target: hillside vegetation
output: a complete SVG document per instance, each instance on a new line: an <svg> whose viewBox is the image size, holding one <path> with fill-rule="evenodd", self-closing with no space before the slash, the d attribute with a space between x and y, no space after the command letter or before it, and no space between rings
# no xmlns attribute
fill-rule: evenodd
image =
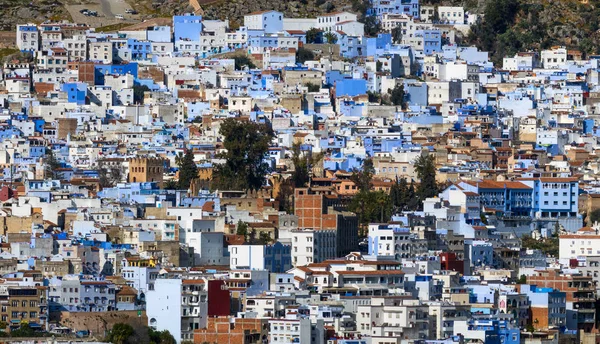
<svg viewBox="0 0 600 344"><path fill-rule="evenodd" d="M443 6L441 5L462 6L470 12L482 14L484 19L474 26L471 34L463 39L462 44L473 44L483 50L490 51L493 60L499 64L504 56L513 55L518 51L543 49L556 45L563 45L569 48L579 49L586 54L600 54L600 35L598 31L600 24L600 0L424 0L421 5ZM204 6L205 16L210 19L229 19L233 28L243 23L243 15L250 12L269 9L273 9L283 12L286 17L314 17L320 14L335 11L346 10L354 12L364 12L361 4L366 0L308 0L286 1L248 0L217 0ZM178 5L178 11L185 11L188 0L169 0L170 6Z"/></svg>
<svg viewBox="0 0 600 344"><path fill-rule="evenodd" d="M484 7L484 18L479 24L475 25L465 43L477 45L480 49L490 51L492 58L495 62L500 62L503 56L510 56L519 51L544 49L556 45L563 45L569 48L579 49L586 54L600 54L600 37L599 32L600 0L590 0L586 2L575 0L489 0Z"/></svg>

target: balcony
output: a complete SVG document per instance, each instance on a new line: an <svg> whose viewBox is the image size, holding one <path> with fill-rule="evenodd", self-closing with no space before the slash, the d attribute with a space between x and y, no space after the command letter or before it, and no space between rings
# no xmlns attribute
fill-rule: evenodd
<svg viewBox="0 0 600 344"><path fill-rule="evenodd" d="M596 311L596 309L594 308L580 308L576 310L580 313L595 313Z"/></svg>

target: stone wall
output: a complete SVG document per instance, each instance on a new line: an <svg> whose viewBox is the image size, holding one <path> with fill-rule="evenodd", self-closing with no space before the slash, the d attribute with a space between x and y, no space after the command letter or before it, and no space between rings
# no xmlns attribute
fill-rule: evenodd
<svg viewBox="0 0 600 344"><path fill-rule="evenodd" d="M60 312L50 312L50 322L57 322L61 325L72 329L73 331L86 330L90 331L91 335L100 338L104 337L106 333L117 323L126 323L131 325L134 329L138 329L147 326L148 322L146 312L142 311L139 317L137 311L122 311L100 312L71 312L64 311Z"/></svg>

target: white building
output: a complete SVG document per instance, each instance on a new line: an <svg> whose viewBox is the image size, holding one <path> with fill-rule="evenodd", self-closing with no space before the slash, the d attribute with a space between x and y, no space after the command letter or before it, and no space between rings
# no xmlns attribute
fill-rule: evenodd
<svg viewBox="0 0 600 344"><path fill-rule="evenodd" d="M86 35L75 35L70 38L65 38L63 41L63 48L67 50L70 61L85 61L87 58L88 43Z"/></svg>
<svg viewBox="0 0 600 344"><path fill-rule="evenodd" d="M158 276L159 268L149 267L125 266L121 268L121 276L127 281L127 285L137 290L138 294L145 293L151 290L154 290L154 284Z"/></svg>
<svg viewBox="0 0 600 344"><path fill-rule="evenodd" d="M464 24L465 22L465 15L463 7L447 6L438 6L438 16L441 23Z"/></svg>
<svg viewBox="0 0 600 344"><path fill-rule="evenodd" d="M323 325L323 320L318 320L316 324L311 324L311 319L274 319L269 321L269 343L274 344L286 344L290 343L311 344L323 344L325 336Z"/></svg>
<svg viewBox="0 0 600 344"><path fill-rule="evenodd" d="M22 51L29 51L34 52L38 50L40 45L40 34L36 24L27 24L25 25L17 25L16 34L16 39L17 47Z"/></svg>
<svg viewBox="0 0 600 344"><path fill-rule="evenodd" d="M600 255L600 235L597 228L588 227L584 227L575 233L562 234L559 238L559 257L561 260L574 259L578 259L579 257L596 256Z"/></svg>
<svg viewBox="0 0 600 344"><path fill-rule="evenodd" d="M357 15L349 12L334 12L326 14L317 17L317 28L321 29L325 31L335 31L338 24L350 22L357 22Z"/></svg>
<svg viewBox="0 0 600 344"><path fill-rule="evenodd" d="M244 26L246 26L248 30L264 30L265 33L275 33L283 31L283 13L270 10L272 11L263 11L253 12L248 14L244 16Z"/></svg>
<svg viewBox="0 0 600 344"><path fill-rule="evenodd" d="M336 257L335 253L336 241L336 232L333 230L320 230L305 229L301 230L292 230L292 265L297 266L303 266L308 264L321 262L328 259L332 259Z"/></svg>
<svg viewBox="0 0 600 344"><path fill-rule="evenodd" d="M510 71L522 71L531 70L537 67L538 62L535 53L519 53L512 57L507 57L503 58L503 69Z"/></svg>
<svg viewBox="0 0 600 344"><path fill-rule="evenodd" d="M89 45L89 60L102 63L104 64L108 64L112 63L113 59L113 44L110 42L91 42Z"/></svg>
<svg viewBox="0 0 600 344"><path fill-rule="evenodd" d="M567 58L567 49L564 47L556 47L549 50L541 50L541 59L542 67L546 69L561 69L566 66Z"/></svg>
<svg viewBox="0 0 600 344"><path fill-rule="evenodd" d="M193 341L193 330L207 327L207 294L205 281L201 279L157 279L155 285L155 289L148 292L146 298L147 302L146 310L149 327L159 331L168 330L174 337L178 343L185 341Z"/></svg>

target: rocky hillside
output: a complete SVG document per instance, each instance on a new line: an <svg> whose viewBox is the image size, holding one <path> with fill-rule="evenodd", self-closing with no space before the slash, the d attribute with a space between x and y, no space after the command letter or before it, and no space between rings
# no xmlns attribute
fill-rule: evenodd
<svg viewBox="0 0 600 344"><path fill-rule="evenodd" d="M54 20L71 19L62 0L0 0L0 31L4 31L15 30L15 25L30 22L42 22L46 20Z"/></svg>
<svg viewBox="0 0 600 344"><path fill-rule="evenodd" d="M493 59L497 62L501 61L502 56L511 55L519 51L535 49L543 49L555 45L563 45L573 49L578 49L587 54L600 54L600 36L599 32L600 0L488 0L483 10L484 20L473 28L472 32L466 42L474 44L485 50L491 51Z"/></svg>
<svg viewBox="0 0 600 344"><path fill-rule="evenodd" d="M422 0L423 5L448 5L463 6L467 11L483 14L484 20L474 27L472 34L464 39L464 44L475 44L481 49L490 51L494 62L500 62L503 56L511 55L519 51L545 48L555 45L564 45L570 48L578 49L587 54L600 54L600 44L599 21L600 15L600 0ZM198 0L202 5L206 17L210 19L229 19L233 27L243 22L243 14L259 10L272 9L284 12L287 17L311 17L331 11L342 10L359 11L357 3L365 0L310 0L280 1L258 0ZM187 0L165 0L159 7L161 13L172 14L191 10ZM157 0L144 0L153 1L157 6Z"/></svg>

